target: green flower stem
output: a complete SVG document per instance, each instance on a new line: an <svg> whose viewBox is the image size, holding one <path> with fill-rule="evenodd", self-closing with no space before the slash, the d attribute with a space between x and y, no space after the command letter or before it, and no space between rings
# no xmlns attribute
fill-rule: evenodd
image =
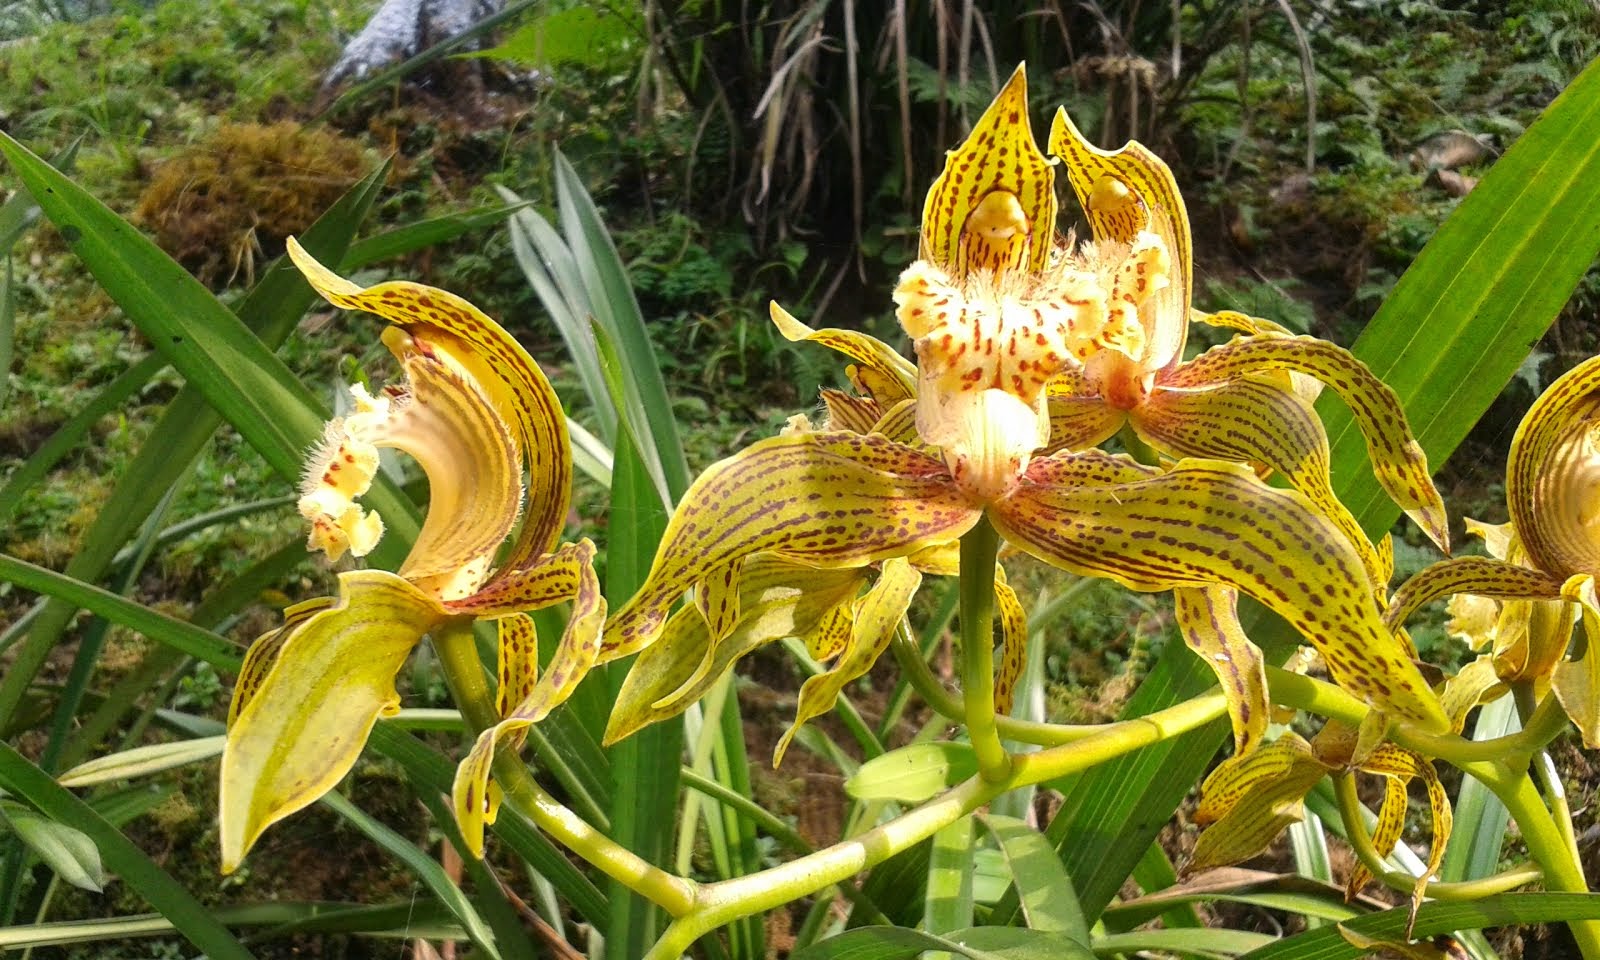
<svg viewBox="0 0 1600 960"><path fill-rule="evenodd" d="M1010 773L1012 760L1001 742L996 722L993 652L994 645L995 575L999 536L984 516L960 541L960 614L963 691L965 723L976 755L981 779L989 783L1002 783Z"/></svg>
<svg viewBox="0 0 1600 960"><path fill-rule="evenodd" d="M903 619L890 648L903 675L914 691L936 712L952 720L963 721L965 717L963 701L949 692L941 681L931 671L907 623ZM996 717L996 727L1001 736L1012 741L1044 746L1052 746L1081 740L1105 729L1105 724L1071 725L1035 722L1001 715Z"/></svg>
<svg viewBox="0 0 1600 960"><path fill-rule="evenodd" d="M1589 889L1579 860L1575 859L1550 810L1546 808L1531 778L1524 771L1525 762L1514 768L1506 762L1458 764L1464 772L1480 780L1501 800L1516 823L1532 858L1543 870L1545 888L1549 891L1587 893ZM1600 960L1600 921L1569 921L1568 925L1586 960Z"/></svg>
<svg viewBox="0 0 1600 960"><path fill-rule="evenodd" d="M1346 832L1346 838L1362 863L1378 881L1396 891L1409 896L1415 890L1416 876L1389 868L1385 854L1377 850L1364 822L1362 805L1357 794L1354 776L1348 772L1332 777L1339 812ZM1522 864L1483 878L1458 882L1433 882L1426 887L1426 897L1442 900L1472 900L1510 891L1543 879L1543 871L1531 864ZM1432 842L1442 842L1438 837Z"/></svg>
<svg viewBox="0 0 1600 960"><path fill-rule="evenodd" d="M1225 700L1219 692L1186 701L1146 717L1107 725L1080 741L1014 757L1008 774L1001 781L987 781L977 775L908 813L847 840L768 870L697 887L693 909L673 922L644 960L673 960L684 955L694 940L731 921L776 907L840 883L927 838L945 826L970 813L1002 793L1074 773L1139 748L1186 732L1225 716Z"/></svg>
<svg viewBox="0 0 1600 960"><path fill-rule="evenodd" d="M1521 732L1483 741L1472 741L1455 734L1432 734L1417 730L1404 723L1396 723L1391 727L1389 737L1399 745L1428 757L1443 759L1455 765L1491 762L1518 755L1532 755L1565 729L1566 718L1553 698L1547 698L1533 713ZM1271 697L1274 702L1359 726L1370 710L1367 705L1334 684L1268 665L1266 669Z"/></svg>
<svg viewBox="0 0 1600 960"><path fill-rule="evenodd" d="M1548 751L1540 749L1531 758L1532 766L1557 828L1561 833L1568 849L1568 854L1576 864L1582 862L1573 825L1572 816L1565 789ZM1526 726L1538 715L1538 709L1556 703L1554 693L1547 694L1543 702L1536 705L1534 692L1529 682L1519 682L1512 688L1519 716ZM1564 711L1553 711L1564 716Z"/></svg>
<svg viewBox="0 0 1600 960"><path fill-rule="evenodd" d="M559 802L538 785L516 751L500 751L494 761L494 777L503 792L505 804L526 817L540 829L610 877L657 904L674 917L688 913L696 904L695 884L652 865L604 835ZM474 734L495 725L500 718L476 651L472 618L455 618L433 632L433 642L452 695Z"/></svg>

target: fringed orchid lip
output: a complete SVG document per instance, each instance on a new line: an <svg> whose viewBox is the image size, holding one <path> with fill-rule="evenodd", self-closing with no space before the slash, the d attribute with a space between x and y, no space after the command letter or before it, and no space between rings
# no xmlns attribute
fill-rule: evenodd
<svg viewBox="0 0 1600 960"><path fill-rule="evenodd" d="M299 508L311 524L310 546L332 556L367 554L382 534L382 520L356 504L375 478L380 447L409 454L429 477L430 506L415 544L397 574L367 569L340 574L339 596L290 608L284 626L261 637L250 649L236 688L222 764L221 817L224 872L233 870L264 829L324 794L353 766L375 721L397 709L396 676L415 644L440 626L476 619L500 621L501 721L482 737L457 772L457 814L470 848L481 853L484 824L493 818L488 768L496 750L519 748L527 727L564 701L595 661L606 608L593 567L594 545L586 540L556 549L569 495L571 461L564 415L542 372L505 331L469 303L445 291L401 281L363 288L322 267L291 238L290 254L317 292L337 305L378 314L392 324L382 338L400 364L404 379L374 395L353 387L354 410L329 424L307 467ZM541 677L527 611L570 600L574 606L553 657ZM495 558L521 518L523 527L497 569Z"/></svg>

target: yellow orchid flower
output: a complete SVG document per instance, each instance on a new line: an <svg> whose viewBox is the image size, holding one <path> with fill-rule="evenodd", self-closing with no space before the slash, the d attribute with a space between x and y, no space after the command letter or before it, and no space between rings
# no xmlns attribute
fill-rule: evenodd
<svg viewBox="0 0 1600 960"><path fill-rule="evenodd" d="M1237 863L1263 853L1284 828L1304 818L1303 798L1324 775L1360 772L1383 777L1385 792L1371 843L1384 856L1401 838L1408 807L1407 785L1414 779L1422 779L1429 798L1432 837L1427 865L1412 887L1411 918L1413 922L1430 878L1438 871L1454 821L1448 797L1432 763L1420 755L1391 743L1380 743L1368 749L1361 747L1357 730L1337 721L1329 721L1310 743L1292 731L1244 757L1220 765L1205 781L1194 820L1204 827L1185 872L1198 872ZM1358 862L1346 882L1346 896L1353 899L1373 877L1365 865Z"/></svg>
<svg viewBox="0 0 1600 960"><path fill-rule="evenodd" d="M811 329L774 307L774 317L785 336L832 345L855 361L850 378L867 396L825 395L832 429L796 432L758 442L703 472L677 507L644 586L607 624L602 661L641 651L667 636L672 605L692 590L701 620L669 662L721 662L723 644L739 647L744 568L763 555L817 570L858 571L875 564L888 571L891 562L959 539L986 518L1011 545L1070 572L1112 578L1136 590L1198 590L1186 608L1206 614L1188 633L1226 667L1240 746L1259 740L1267 712L1244 698L1265 696L1253 648L1231 624L1235 590L1254 597L1289 620L1321 651L1336 682L1380 711L1436 731L1449 722L1400 641L1381 621L1365 556L1315 498L1301 491L1270 488L1242 463L1186 458L1167 473L1094 450L1033 455L1052 441L1046 388L1061 376L1084 378L1096 357L1109 348L1129 351L1166 333L1145 320L1171 316L1186 322L1186 291L1173 307L1161 281L1172 248L1187 270L1187 228L1171 231L1171 241L1150 230L1095 245L1093 257L1052 250L1055 214L1050 163L1037 151L1027 127L1025 79L1019 69L930 188L923 227L924 260L907 270L896 293L901 321L917 341L916 371L887 347L857 332ZM1097 199L1102 217L1149 223L1169 216L1152 178L1170 187L1170 172L1141 160L1120 181L1136 187L1114 211ZM1239 363L1226 359L1217 382L1264 383L1255 352ZM1410 442L1391 393L1379 419ZM663 710L675 697L664 681L641 682ZM1297 450L1322 434L1313 418L1296 426ZM629 721L649 722L648 711L634 710ZM1417 482L1433 490L1423 467Z"/></svg>
<svg viewBox="0 0 1600 960"><path fill-rule="evenodd" d="M1463 557L1440 562L1419 573L1396 593L1385 619L1399 625L1423 603L1450 594L1453 631L1486 650L1482 660L1493 667L1452 681L1486 698L1506 692L1502 684L1531 683L1537 695L1551 688L1590 749L1600 746L1600 621L1594 581L1600 574L1600 356L1583 362L1553 383L1530 408L1513 438L1508 459L1506 493L1510 523L1496 526L1468 520L1468 530L1484 539L1490 558ZM1575 618L1583 619L1587 643L1570 643Z"/></svg>
<svg viewBox="0 0 1600 960"><path fill-rule="evenodd" d="M339 595L290 607L283 626L260 637L247 653L232 699L220 784L222 870L232 872L266 827L318 799L352 768L376 720L399 710L394 678L421 637L454 621L498 620L500 635L500 725L484 733L457 782L458 810L481 847L481 823L493 806L480 756L563 701L593 661L606 608L592 566L594 546L586 540L556 548L568 508L571 466L566 426L558 401L538 366L511 336L465 300L442 290L402 281L361 288L326 269L290 238L289 254L315 289L335 306L375 313L392 324L382 336L405 376L375 395L353 386L354 411L329 423L305 470L300 510L310 523L309 547L333 558L369 552L382 534L382 520L356 504L376 475L379 448L398 449L418 461L430 480L430 506L418 538L397 574L366 568L339 574ZM539 677L536 645L527 611L567 600L575 602L559 648L543 677ZM521 517L521 527L498 566L495 557Z"/></svg>

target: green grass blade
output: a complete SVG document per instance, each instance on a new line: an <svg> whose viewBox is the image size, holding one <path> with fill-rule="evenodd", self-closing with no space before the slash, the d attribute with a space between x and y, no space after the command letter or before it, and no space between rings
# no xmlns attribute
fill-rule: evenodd
<svg viewBox="0 0 1600 960"><path fill-rule="evenodd" d="M66 421L15 470L0 489L0 524L7 522L21 504L26 492L48 476L51 469L80 443L103 417L119 408L168 364L161 354L153 353L136 362L103 387L81 410Z"/></svg>
<svg viewBox="0 0 1600 960"><path fill-rule="evenodd" d="M791 954L791 960L915 960L927 950L943 951L950 956L975 960L1088 960L1094 956L1087 946L1057 934L1031 930L995 927L979 927L953 931L944 937L902 927L869 927L850 931Z"/></svg>
<svg viewBox="0 0 1600 960"><path fill-rule="evenodd" d="M1551 322L1600 247L1600 143L1590 133L1600 124L1600 65L1592 64L1497 162L1419 256L1356 345L1355 352L1394 387L1433 463L1441 464ZM1106 763L1066 783L1065 802L1047 831L1073 875L1087 912L1095 916L1116 893L1141 853L1219 748L1228 726L1219 723ZM1387 528L1399 512L1375 493L1364 449L1345 426L1345 415L1338 409L1329 415L1330 435L1337 439L1332 471L1336 491L1369 531ZM1208 668L1180 644L1169 644L1125 709L1124 716L1140 716L1205 691L1216 683ZM1295 641L1286 628L1257 619L1246 628L1271 659L1285 657Z"/></svg>
<svg viewBox="0 0 1600 960"><path fill-rule="evenodd" d="M1509 821L1509 813L1499 799L1475 778L1466 777L1454 802L1454 822L1439 873L1440 880L1457 881L1491 875L1499 865ZM1474 740L1486 740L1516 732L1520 727L1513 697L1503 697L1481 708L1477 717L1472 735Z"/></svg>
<svg viewBox="0 0 1600 960"><path fill-rule="evenodd" d="M181 934L213 960L250 960L252 954L202 905L110 823L28 761L7 744L0 742L0 784L58 821L87 835L95 844L106 867L160 912Z"/></svg>
<svg viewBox="0 0 1600 960"><path fill-rule="evenodd" d="M1551 923L1600 918L1600 894L1554 893L1508 893L1471 901L1428 901L1418 911L1412 939L1422 940L1452 931ZM1325 927L1278 941L1244 955L1250 960L1360 960L1367 953L1346 941L1335 927ZM1373 938L1404 941L1408 908L1403 906L1345 922L1340 925Z"/></svg>
<svg viewBox="0 0 1600 960"><path fill-rule="evenodd" d="M390 229L352 243L339 265L341 271L352 272L376 262L403 256L441 244L475 231L499 224L527 205L521 201L496 207L485 207L445 215Z"/></svg>
<svg viewBox="0 0 1600 960"><path fill-rule="evenodd" d="M1023 918L1029 928L1060 933L1080 942L1088 942L1089 931L1071 881L1050 843L1041 833L1020 819L991 815L982 820L994 835L1012 875L1014 885L1020 894Z"/></svg>
<svg viewBox="0 0 1600 960"><path fill-rule="evenodd" d="M972 925L973 911L973 876L974 820L970 815L962 817L936 832L932 839L925 890L922 929L933 934L946 934Z"/></svg>
<svg viewBox="0 0 1600 960"><path fill-rule="evenodd" d="M442 906L430 900L408 900L398 903L367 906L334 902L276 902L223 906L212 909L216 919L232 927L265 926L273 929L261 937L306 932L340 933L404 939L460 940L465 935ZM16 926L0 929L0 949L59 946L100 942L123 942L137 938L167 935L176 930L172 922L156 913L118 918L79 920Z"/></svg>
<svg viewBox="0 0 1600 960"><path fill-rule="evenodd" d="M493 933L466 896L451 879L440 864L405 837L368 815L337 791L330 791L322 796L320 801L353 825L363 834L405 864L456 918L469 938L485 956L500 960Z"/></svg>
<svg viewBox="0 0 1600 960"><path fill-rule="evenodd" d="M1132 872L1132 877L1141 890L1148 894L1168 889L1178 882L1174 867L1158 841L1150 844ZM1204 926L1194 909L1186 903L1162 914L1163 925L1168 928L1188 927L1193 928Z"/></svg>
<svg viewBox="0 0 1600 960"><path fill-rule="evenodd" d="M14 355L15 308L15 286L13 262L8 252L0 251L0 258L4 258L4 271L0 278L0 409L4 406L10 388L10 372Z"/></svg>
<svg viewBox="0 0 1600 960"><path fill-rule="evenodd" d="M1244 955L1253 950L1276 943L1278 939L1268 934L1218 928L1214 929L1146 930L1095 937L1093 947L1097 955L1137 955L1156 952L1166 955L1223 960Z"/></svg>

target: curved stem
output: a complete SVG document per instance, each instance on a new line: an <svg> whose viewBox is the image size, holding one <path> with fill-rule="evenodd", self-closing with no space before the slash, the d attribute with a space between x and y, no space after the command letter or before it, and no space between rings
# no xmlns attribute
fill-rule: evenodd
<svg viewBox="0 0 1600 960"><path fill-rule="evenodd" d="M515 751L501 751L494 761L494 777L503 792L505 804L531 821L540 829L606 874L678 917L687 913L695 906L695 884L656 867L610 839L549 795L534 779ZM431 635L450 691L474 735L496 724L500 718L476 650L471 617L449 620Z"/></svg>
<svg viewBox="0 0 1600 960"><path fill-rule="evenodd" d="M1532 754L1531 763L1555 823L1565 842L1568 854L1574 862L1581 864L1582 860L1573 826L1572 816L1565 790L1548 750L1541 749ZM1536 705L1531 684L1519 681L1514 687L1513 692L1519 716L1526 726L1536 716L1539 708L1557 700L1553 693L1547 694L1544 702Z"/></svg>
<svg viewBox="0 0 1600 960"><path fill-rule="evenodd" d="M1504 763L1470 763L1457 765L1465 772L1483 782L1503 803L1515 821L1532 857L1543 869L1546 889L1551 891L1585 893L1589 890L1580 861L1574 858L1550 811L1545 807L1532 780L1526 773L1514 772ZM1584 960L1600 960L1600 921L1568 921L1569 929L1578 943Z"/></svg>
<svg viewBox="0 0 1600 960"><path fill-rule="evenodd" d="M931 709L949 719L961 723L964 719L964 707L961 699L951 693L929 668L907 623L903 620L891 645L891 650L903 676L911 687ZM1106 729L1106 724L1069 725L1030 721L1002 715L996 717L996 727L1002 737L1016 742L1047 746L1076 742Z"/></svg>
<svg viewBox="0 0 1600 960"><path fill-rule="evenodd" d="M995 571L999 542L998 535L985 516L960 539L960 616L964 711L965 723L977 758L980 777L991 784L1003 781L1011 770L1011 758L1000 741L996 720L993 659L995 599Z"/></svg>
<svg viewBox="0 0 1600 960"><path fill-rule="evenodd" d="M1111 724L1084 740L1014 757L1009 775L994 783L975 776L912 811L853 838L758 873L699 886L692 911L676 919L646 956L646 960L678 959L698 937L736 919L779 906L849 878L920 841L1005 792L1077 772L1143 746L1174 737L1224 716L1226 702L1219 692L1186 701L1145 717Z"/></svg>
<svg viewBox="0 0 1600 960"><path fill-rule="evenodd" d="M1399 745L1428 757L1443 759L1457 766L1467 763L1486 763L1536 752L1561 732L1568 722L1554 697L1549 697L1536 708L1521 732L1478 742L1453 734L1435 734L1419 731L1403 723L1391 726L1389 738ZM1274 702L1359 726L1370 710L1367 705L1334 684L1268 665L1266 669L1271 697Z"/></svg>
<svg viewBox="0 0 1600 960"><path fill-rule="evenodd" d="M1358 858L1375 879L1392 889L1409 896L1416 890L1416 876L1389 867L1384 853L1377 850L1366 826L1353 775L1346 773L1332 777L1339 812L1345 829L1347 839ZM1472 900L1512 890L1542 880L1543 872L1533 864L1520 864L1487 877L1462 882L1431 882L1425 890L1428 897L1441 900ZM1433 842L1442 842L1438 837Z"/></svg>

